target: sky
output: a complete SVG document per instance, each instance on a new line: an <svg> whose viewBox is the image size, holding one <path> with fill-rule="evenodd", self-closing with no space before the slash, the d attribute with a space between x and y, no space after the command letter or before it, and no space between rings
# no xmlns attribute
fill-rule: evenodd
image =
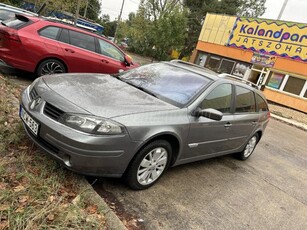
<svg viewBox="0 0 307 230"><path fill-rule="evenodd" d="M307 0L288 0L288 4L287 4L281 20L292 21L296 22L307 23ZM112 21L119 16L122 0L100 0L101 6L102 14L109 14ZM265 13L261 18L273 19L277 19L280 10L283 4L284 0L266 0L266 7L267 9ZM135 12L137 11L140 0L125 0L122 16L123 20L127 19L130 12Z"/></svg>
<svg viewBox="0 0 307 230"><path fill-rule="evenodd" d="M101 4L101 10L102 14L106 14L110 15L110 19L111 21L118 17L119 15L122 3L123 0L100 0ZM122 19L128 19L128 16L130 12L136 12L138 8L140 0L125 0L125 2L122 15Z"/></svg>

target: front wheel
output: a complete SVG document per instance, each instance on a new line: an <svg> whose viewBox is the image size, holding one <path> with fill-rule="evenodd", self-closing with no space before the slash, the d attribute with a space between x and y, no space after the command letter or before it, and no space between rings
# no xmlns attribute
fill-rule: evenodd
<svg viewBox="0 0 307 230"><path fill-rule="evenodd" d="M148 188L154 184L162 175L169 165L171 157L172 152L171 145L167 141L161 140L156 141L152 142L142 149L133 160L125 176L126 181L129 186L133 189L139 190Z"/></svg>
<svg viewBox="0 0 307 230"><path fill-rule="evenodd" d="M66 69L63 63L55 59L48 59L44 61L38 66L38 67L36 72L37 76L47 75L54 74L66 73Z"/></svg>
<svg viewBox="0 0 307 230"><path fill-rule="evenodd" d="M249 140L244 149L242 152L236 154L236 157L241 160L245 160L250 157L250 156L253 152L259 140L259 136L256 132Z"/></svg>

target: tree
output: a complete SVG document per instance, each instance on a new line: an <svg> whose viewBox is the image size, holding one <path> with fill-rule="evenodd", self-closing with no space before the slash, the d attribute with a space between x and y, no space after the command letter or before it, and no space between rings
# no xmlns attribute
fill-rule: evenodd
<svg viewBox="0 0 307 230"><path fill-rule="evenodd" d="M98 16L99 16L101 12L101 8L100 1L98 0L88 0L88 4L86 14L86 18L96 21L98 20ZM82 1L82 4L80 8L80 15L82 15L83 17L86 7L87 1Z"/></svg>
<svg viewBox="0 0 307 230"><path fill-rule="evenodd" d="M232 15L245 16L251 16L255 17L260 16L264 13L265 9L264 5L266 0L205 0L207 1L199 0L184 0L183 3L189 10L189 17L187 34L183 49L181 51L179 58L180 59L191 54L196 45L202 26L202 22L204 18L207 13L215 13Z"/></svg>
<svg viewBox="0 0 307 230"><path fill-rule="evenodd" d="M135 52L154 57L159 60L163 60L167 59L172 49L179 47L183 44L187 22L186 11L184 7L180 4L180 0L143 0L140 4L138 11L136 15L130 15L129 20L125 23L131 25L128 27L124 27L128 38L129 38L129 47Z"/></svg>
<svg viewBox="0 0 307 230"><path fill-rule="evenodd" d="M98 21L98 23L102 25L103 27L104 25L104 33L106 36L110 36L114 37L115 32L117 23L117 21L110 21L110 16L107 14L103 14Z"/></svg>
<svg viewBox="0 0 307 230"><path fill-rule="evenodd" d="M4 0L0 1L3 2L3 3L19 7L23 2L23 0Z"/></svg>
<svg viewBox="0 0 307 230"><path fill-rule="evenodd" d="M253 17L257 17L263 15L265 11L266 10L265 5L266 0L243 0L245 1L241 1L241 6L239 7L238 14L240 16Z"/></svg>

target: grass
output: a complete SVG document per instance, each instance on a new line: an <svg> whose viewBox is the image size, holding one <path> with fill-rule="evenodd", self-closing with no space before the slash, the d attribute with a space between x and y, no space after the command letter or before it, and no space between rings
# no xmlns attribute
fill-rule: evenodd
<svg viewBox="0 0 307 230"><path fill-rule="evenodd" d="M22 89L4 77L0 76L0 169L0 229L90 229L105 229L105 221L102 209L91 201L87 189L79 184L82 177L72 173L64 169L35 146L25 135L18 114L18 99Z"/></svg>

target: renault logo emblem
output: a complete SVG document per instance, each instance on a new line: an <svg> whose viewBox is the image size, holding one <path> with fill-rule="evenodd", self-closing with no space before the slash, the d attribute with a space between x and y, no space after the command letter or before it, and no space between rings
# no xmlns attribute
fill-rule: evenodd
<svg viewBox="0 0 307 230"><path fill-rule="evenodd" d="M30 109L32 110L41 102L41 98L39 97L35 98L30 104Z"/></svg>

